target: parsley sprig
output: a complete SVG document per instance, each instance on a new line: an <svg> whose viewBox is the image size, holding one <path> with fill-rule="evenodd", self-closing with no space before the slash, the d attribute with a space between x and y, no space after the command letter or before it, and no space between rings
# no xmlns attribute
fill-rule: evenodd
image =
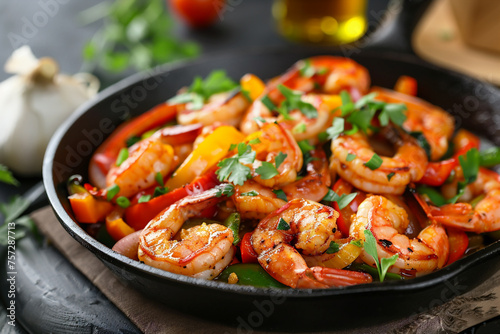
<svg viewBox="0 0 500 334"><path fill-rule="evenodd" d="M188 88L187 92L179 94L168 100L168 102L172 104L181 103L190 103L187 108L190 110L197 110L201 109L211 96L215 94L229 91L239 87L232 79L228 77L225 71L221 70L213 70L205 80L198 76L194 80L190 87Z"/></svg>
<svg viewBox="0 0 500 334"><path fill-rule="evenodd" d="M391 266L395 264L399 256L400 255L396 254L391 257L387 258L381 258L379 262L377 249L376 244L377 244L376 240L371 231L367 230L364 230L365 239L364 246L365 251L374 259L378 271L379 277L381 282L383 282L388 270Z"/></svg>
<svg viewBox="0 0 500 334"><path fill-rule="evenodd" d="M331 202L336 202L338 205L340 210L341 210L350 204L354 199L357 195L357 193L345 194L339 195L334 191L330 189L328 189L328 193L326 194L322 200L322 201Z"/></svg>

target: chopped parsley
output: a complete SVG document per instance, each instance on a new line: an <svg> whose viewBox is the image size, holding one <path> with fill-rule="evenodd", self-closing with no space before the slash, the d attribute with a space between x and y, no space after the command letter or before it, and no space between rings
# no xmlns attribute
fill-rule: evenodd
<svg viewBox="0 0 500 334"><path fill-rule="evenodd" d="M340 248L339 243L338 245L335 241L331 241L329 246L325 253L328 254L333 254L339 252Z"/></svg>
<svg viewBox="0 0 500 334"><path fill-rule="evenodd" d="M279 167L286 158L287 156L287 154L283 154L282 152L279 152L277 156L275 158L275 165L277 170Z"/></svg>
<svg viewBox="0 0 500 334"><path fill-rule="evenodd" d="M353 161L357 156L355 154L349 153L348 152L346 159L347 162Z"/></svg>
<svg viewBox="0 0 500 334"><path fill-rule="evenodd" d="M223 182L228 181L234 184L238 185L242 185L247 180L251 178L251 169L247 166L243 165L242 163L248 164L252 164L255 160L256 153L251 148L251 146L244 143L240 143L232 148L237 148L237 154L231 158L227 158L219 162L217 166L221 168L216 171L219 181Z"/></svg>
<svg viewBox="0 0 500 334"><path fill-rule="evenodd" d="M278 86L278 90L282 93L285 98L285 100L281 103L281 107L285 107L288 112L292 110L299 109L303 115L308 118L313 119L318 117L318 112L316 108L311 104L307 102L303 102L301 98L303 94L302 92L295 91L281 84Z"/></svg>
<svg viewBox="0 0 500 334"><path fill-rule="evenodd" d="M156 183L162 187L164 186L164 183L162 174L159 172L158 171L155 175L155 179Z"/></svg>
<svg viewBox="0 0 500 334"><path fill-rule="evenodd" d="M297 126L296 124L292 130L292 133L297 134L301 133L305 133L307 129L306 124L304 123L298 123Z"/></svg>
<svg viewBox="0 0 500 334"><path fill-rule="evenodd" d="M120 166L129 156L129 152L127 148L122 148L119 153L115 164L117 165L115 166Z"/></svg>
<svg viewBox="0 0 500 334"><path fill-rule="evenodd" d="M365 239L364 246L365 251L374 259L378 272L380 281L383 282L388 270L391 266L395 264L399 256L396 254L391 257L387 258L381 258L379 261L375 238L372 233L372 232L368 230L364 230Z"/></svg>
<svg viewBox="0 0 500 334"><path fill-rule="evenodd" d="M257 196L260 194L257 191L253 190L248 192L242 193L241 192L240 196L247 196L252 197Z"/></svg>
<svg viewBox="0 0 500 334"><path fill-rule="evenodd" d="M114 184L109 188L107 189L106 196L107 200L110 201L119 193L120 189L120 188L118 185Z"/></svg>
<svg viewBox="0 0 500 334"><path fill-rule="evenodd" d="M138 203L144 203L148 202L151 198L151 195L143 195L138 199Z"/></svg>
<svg viewBox="0 0 500 334"><path fill-rule="evenodd" d="M290 230L290 225L282 218L280 218L278 223L277 230Z"/></svg>
<svg viewBox="0 0 500 334"><path fill-rule="evenodd" d="M169 188L162 186L160 187L156 187L154 190L153 197L157 197L165 194L169 192Z"/></svg>
<svg viewBox="0 0 500 334"><path fill-rule="evenodd" d="M344 132L345 125L345 121L344 119L339 117L335 117L332 122L332 126L327 129L326 131L327 135L327 139L331 139L331 140L335 139L341 134Z"/></svg>
<svg viewBox="0 0 500 334"><path fill-rule="evenodd" d="M277 107L270 99L266 94L261 100L261 101L264 105L265 106L271 111L276 110L277 108ZM262 120L264 121L263 118Z"/></svg>
<svg viewBox="0 0 500 334"><path fill-rule="evenodd" d="M12 174L11 171L9 171L7 167L1 164L0 165L0 182L16 186L19 185L19 181L16 180Z"/></svg>
<svg viewBox="0 0 500 334"><path fill-rule="evenodd" d="M328 189L328 193L326 194L322 200L323 201L332 202L336 202L338 205L340 210L341 210L350 204L354 199L357 195L357 193L345 194L340 195L340 196L334 191L330 189Z"/></svg>
<svg viewBox="0 0 500 334"><path fill-rule="evenodd" d="M275 176L279 174L278 170L277 169L272 163L266 161L262 161L262 164L255 170L258 175L260 175L261 179L266 180L270 179Z"/></svg>
<svg viewBox="0 0 500 334"><path fill-rule="evenodd" d="M200 76L196 77L186 93L179 94L167 101L170 103L192 103L189 107L190 110L197 110L202 108L204 104L211 96L215 94L229 91L239 86L236 83L228 77L225 71L221 70L213 70L204 81Z"/></svg>
<svg viewBox="0 0 500 334"><path fill-rule="evenodd" d="M126 141L126 146L129 147L133 146L135 144L141 140L141 137L137 136L131 136L133 137L129 137Z"/></svg>
<svg viewBox="0 0 500 334"><path fill-rule="evenodd" d="M390 181L391 179L395 174L395 172L392 172L387 175L387 180Z"/></svg>
<svg viewBox="0 0 500 334"><path fill-rule="evenodd" d="M368 162L364 163L365 166L372 170L376 170L377 169L381 166L383 162L382 158L375 153L373 155Z"/></svg>
<svg viewBox="0 0 500 334"><path fill-rule="evenodd" d="M310 60L308 59L304 60L301 67L299 70L300 75L303 77L309 78L313 76L316 72L315 68L312 65Z"/></svg>
<svg viewBox="0 0 500 334"><path fill-rule="evenodd" d="M229 197L233 195L235 190L233 185L229 184L225 184L218 186L217 189L215 196L218 198L222 196L227 196Z"/></svg>
<svg viewBox="0 0 500 334"><path fill-rule="evenodd" d="M288 200L286 195L284 191L280 189L275 189L277 190L272 190L275 195L276 193L277 198L281 199L282 200L287 202Z"/></svg>
<svg viewBox="0 0 500 334"><path fill-rule="evenodd" d="M426 138L422 132L414 131L416 132L409 132L410 135L416 139L418 144L423 148L426 153L427 156L430 160L431 152L431 147Z"/></svg>
<svg viewBox="0 0 500 334"><path fill-rule="evenodd" d="M349 243L354 245L361 248L362 246L363 248L363 245L361 241L362 240L357 239L359 240L353 240Z"/></svg>

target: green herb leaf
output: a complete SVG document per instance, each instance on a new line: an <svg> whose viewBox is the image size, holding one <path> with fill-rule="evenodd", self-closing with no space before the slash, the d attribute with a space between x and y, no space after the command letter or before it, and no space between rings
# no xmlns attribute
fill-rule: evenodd
<svg viewBox="0 0 500 334"><path fill-rule="evenodd" d="M138 203L144 203L148 202L151 198L151 195L143 195L139 198Z"/></svg>
<svg viewBox="0 0 500 334"><path fill-rule="evenodd" d="M272 163L263 160L262 165L255 169L256 173L260 175L261 179L266 180L270 179L275 176L279 174L278 170L276 168Z"/></svg>
<svg viewBox="0 0 500 334"><path fill-rule="evenodd" d="M280 189L271 190L274 191L272 192L276 194L277 198L278 198L286 202L288 201L287 197L284 191Z"/></svg>
<svg viewBox="0 0 500 334"><path fill-rule="evenodd" d="M248 196L252 197L257 196L260 194L256 191L253 190L248 192L242 193L241 192L240 196Z"/></svg>
<svg viewBox="0 0 500 334"><path fill-rule="evenodd" d="M337 138L339 135L343 133L345 126L345 122L343 118L335 117L332 123L332 126L327 129L326 132L329 136L327 138L332 140Z"/></svg>
<svg viewBox="0 0 500 334"><path fill-rule="evenodd" d="M292 133L296 134L305 133L307 129L305 123L299 123L292 129Z"/></svg>
<svg viewBox="0 0 500 334"><path fill-rule="evenodd" d="M247 143L250 145L253 145L261 143L260 139L259 138L255 138L251 140Z"/></svg>
<svg viewBox="0 0 500 334"><path fill-rule="evenodd" d="M133 137L129 137L126 141L126 145L128 148L132 146L141 140L141 137L137 136L131 136Z"/></svg>
<svg viewBox="0 0 500 334"><path fill-rule="evenodd" d="M303 77L309 78L313 76L315 73L316 72L314 67L312 66L310 61L309 59L305 59L302 63L303 64L299 71L300 75Z"/></svg>
<svg viewBox="0 0 500 334"><path fill-rule="evenodd" d="M160 187L155 187L153 195L154 198L157 197L161 196L169 192L169 189L167 187L163 187L164 186Z"/></svg>
<svg viewBox="0 0 500 334"><path fill-rule="evenodd" d="M235 190L234 186L230 184L225 184L218 186L215 197L216 196L218 198L222 196L226 196L229 197L233 195Z"/></svg>
<svg viewBox="0 0 500 334"><path fill-rule="evenodd" d="M204 81L200 77L196 77L188 91L192 93L195 93L203 97L204 101L206 101L213 95L219 93L226 92L230 91L234 89L239 86L230 78L229 78L224 70L213 70Z"/></svg>
<svg viewBox="0 0 500 334"><path fill-rule="evenodd" d="M127 148L122 148L119 153L116 162L116 166L120 166L129 156L129 152Z"/></svg>
<svg viewBox="0 0 500 334"><path fill-rule="evenodd" d="M9 240L12 240L12 236L16 241L24 237L26 234L26 230L30 230L35 236L39 236L38 235L36 226L34 222L29 216L25 215L18 218L14 221L8 221L6 220L4 224L0 227L0 245L5 246L9 244ZM11 233L15 231L15 234ZM11 238L8 238L10 234Z"/></svg>
<svg viewBox="0 0 500 334"><path fill-rule="evenodd" d="M377 243L375 238L370 230L364 230L365 239L364 246L365 251L374 259L376 266L378 270L380 281L383 282L387 273L388 269L395 263L398 258L398 253L391 257L383 259L379 262L378 254L376 245Z"/></svg>
<svg viewBox="0 0 500 334"><path fill-rule="evenodd" d="M324 142L328 140L329 138L329 134L326 132L320 132L317 137L320 142Z"/></svg>
<svg viewBox="0 0 500 334"><path fill-rule="evenodd" d="M346 91L344 90L340 92L340 94L342 105L340 108L341 110L341 117L345 116L349 114L354 110L355 106L352 100L350 94Z"/></svg>
<svg viewBox="0 0 500 334"><path fill-rule="evenodd" d="M279 221L277 228L277 230L290 230L290 225L282 218L280 218Z"/></svg>
<svg viewBox="0 0 500 334"><path fill-rule="evenodd" d="M423 133L421 132L415 131L417 132L409 132L410 135L416 139L419 145L423 148L426 153L428 158L430 159L431 153L431 147Z"/></svg>
<svg viewBox="0 0 500 334"><path fill-rule="evenodd" d="M377 169L381 166L383 162L382 158L375 153L373 155L368 162L364 163L365 166L372 170L376 170Z"/></svg>
<svg viewBox="0 0 500 334"><path fill-rule="evenodd" d="M121 188L117 185L115 184L113 185L107 189L106 196L107 200L110 201L119 193L120 189Z"/></svg>
<svg viewBox="0 0 500 334"><path fill-rule="evenodd" d="M475 181L477 177L479 171L480 163L480 158L479 151L475 148L468 150L465 155L460 155L458 158L464 174L465 182L469 184Z"/></svg>
<svg viewBox="0 0 500 334"><path fill-rule="evenodd" d="M267 95L261 99L261 101L264 105L265 106L271 111L277 110L277 106L273 103ZM266 122L264 121L266 120L262 119L263 122ZM256 118L258 118L257 116ZM260 122L260 119L259 120Z"/></svg>
<svg viewBox="0 0 500 334"><path fill-rule="evenodd" d="M0 203L0 211L4 215L6 223L12 222L16 219L29 207L30 203L26 198L16 195L10 199L8 203Z"/></svg>
<svg viewBox="0 0 500 334"><path fill-rule="evenodd" d="M236 185L243 185L245 181L251 178L251 169L248 167L240 164L237 158L233 157L234 158L227 158L219 162L217 166L221 168L216 171L219 181L223 182L227 181L232 183Z"/></svg>
<svg viewBox="0 0 500 334"><path fill-rule="evenodd" d="M255 117L252 119L257 122L264 123L266 123L266 121L263 117L259 116Z"/></svg>
<svg viewBox="0 0 500 334"><path fill-rule="evenodd" d="M275 165L277 170L279 167L286 158L287 156L287 154L283 154L282 152L279 152L277 156L275 158Z"/></svg>
<svg viewBox="0 0 500 334"><path fill-rule="evenodd" d="M19 185L19 182L14 178L12 174L8 169L7 167L1 164L0 165L0 182L1 182L12 185L17 186Z"/></svg>
<svg viewBox="0 0 500 334"><path fill-rule="evenodd" d="M355 108L357 109L361 109L369 105L369 103L373 103L374 102L374 98L379 94L376 92L372 92L374 93L371 93L361 97L354 105Z"/></svg>
<svg viewBox="0 0 500 334"><path fill-rule="evenodd" d="M354 154L348 153L346 159L347 162L353 161L357 156Z"/></svg>
<svg viewBox="0 0 500 334"><path fill-rule="evenodd" d="M352 124L351 125L355 126L359 129L360 129L365 133L366 133L368 129L375 114L375 110L371 109L364 109L362 110L356 110L351 113L347 119L347 121Z"/></svg>
<svg viewBox="0 0 500 334"><path fill-rule="evenodd" d="M392 180L391 179L395 174L395 172L392 172L388 174L387 177L388 181Z"/></svg>
<svg viewBox="0 0 500 334"><path fill-rule="evenodd" d="M329 189L327 194L326 194L322 200L322 201L333 202L337 202L338 205L340 210L341 210L347 206L352 202L357 195L357 193L346 194L342 194L340 197L334 190Z"/></svg>
<svg viewBox="0 0 500 334"><path fill-rule="evenodd" d="M239 234L240 224L241 220L240 215L239 213L233 213L224 221L224 225L230 229L232 231L234 239L233 241L233 245L237 245L240 241L241 240Z"/></svg>
<svg viewBox="0 0 500 334"><path fill-rule="evenodd" d="M312 146L307 140L303 140L298 142L297 143L303 154L303 155L307 154L311 151L314 150L314 146Z"/></svg>
<svg viewBox="0 0 500 334"><path fill-rule="evenodd" d="M257 152L253 151L251 146L244 143L239 143L237 147L238 149L237 158L240 163L248 164L252 164L255 161L256 153Z"/></svg>
<svg viewBox="0 0 500 334"><path fill-rule="evenodd" d="M316 108L312 104L302 101L301 97L302 97L303 93L289 89L289 88L281 84L278 86L278 90L282 93L285 98L280 107L284 107L288 112L292 110L299 109L303 115L304 115L308 118L313 119L318 117L318 113Z"/></svg>
<svg viewBox="0 0 500 334"><path fill-rule="evenodd" d="M129 199L124 196L121 196L116 199L116 203L122 208L128 208L130 206L130 202Z"/></svg>
<svg viewBox="0 0 500 334"><path fill-rule="evenodd" d="M155 179L156 183L162 187L164 187L164 183L162 174L159 172L158 171L155 175Z"/></svg>
<svg viewBox="0 0 500 334"><path fill-rule="evenodd" d="M336 253L340 250L339 243L338 245L335 241L331 241L329 246L327 250L324 252L327 254L332 254Z"/></svg>
<svg viewBox="0 0 500 334"><path fill-rule="evenodd" d="M442 206L449 203L448 202L440 193L435 189L434 188L423 185L419 185L417 188L417 192L420 194L425 195L431 200L431 202L437 206Z"/></svg>
<svg viewBox="0 0 500 334"><path fill-rule="evenodd" d="M408 109L407 108L405 104L395 104L387 103L383 108L382 113L386 113L391 121L395 124L401 127L406 120L407 118L404 112Z"/></svg>
<svg viewBox="0 0 500 334"><path fill-rule="evenodd" d="M363 245L361 241L362 240L357 239L359 240L353 240L349 243L352 244L360 248L364 246Z"/></svg>

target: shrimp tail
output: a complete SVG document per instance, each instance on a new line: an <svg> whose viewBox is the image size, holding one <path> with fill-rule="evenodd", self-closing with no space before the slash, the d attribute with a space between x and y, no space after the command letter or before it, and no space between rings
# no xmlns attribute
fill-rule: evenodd
<svg viewBox="0 0 500 334"><path fill-rule="evenodd" d="M369 274L365 273L348 270L330 268L322 267L313 267L309 269L311 270L313 276L317 281L330 287L334 287L347 286L368 283L372 283L372 278Z"/></svg>

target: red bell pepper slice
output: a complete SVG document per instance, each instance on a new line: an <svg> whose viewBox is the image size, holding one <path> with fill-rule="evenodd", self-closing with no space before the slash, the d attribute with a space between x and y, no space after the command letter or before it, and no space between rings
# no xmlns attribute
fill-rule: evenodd
<svg viewBox="0 0 500 334"><path fill-rule="evenodd" d="M429 162L427 166L424 176L417 183L425 184L431 186L441 186L447 180L451 173L453 169L457 166L458 162L457 158L450 159L438 162Z"/></svg>
<svg viewBox="0 0 500 334"><path fill-rule="evenodd" d="M469 241L467 234L463 231L459 229L448 227L446 227L450 247L449 248L449 257L447 262L447 266L448 265L458 260L463 257L468 247Z"/></svg>
<svg viewBox="0 0 500 334"><path fill-rule="evenodd" d="M256 252L254 250L251 241L251 239L253 232L249 232L244 235L240 245L242 263L258 263L258 256Z"/></svg>
<svg viewBox="0 0 500 334"><path fill-rule="evenodd" d="M152 199L147 202L138 203L127 208L124 213L125 220L127 224L137 230L143 229L147 224L151 220L163 210L186 196L200 193L213 187L220 183L217 178L214 169L208 173L195 179L192 183ZM210 216L210 212L207 211L206 214Z"/></svg>

